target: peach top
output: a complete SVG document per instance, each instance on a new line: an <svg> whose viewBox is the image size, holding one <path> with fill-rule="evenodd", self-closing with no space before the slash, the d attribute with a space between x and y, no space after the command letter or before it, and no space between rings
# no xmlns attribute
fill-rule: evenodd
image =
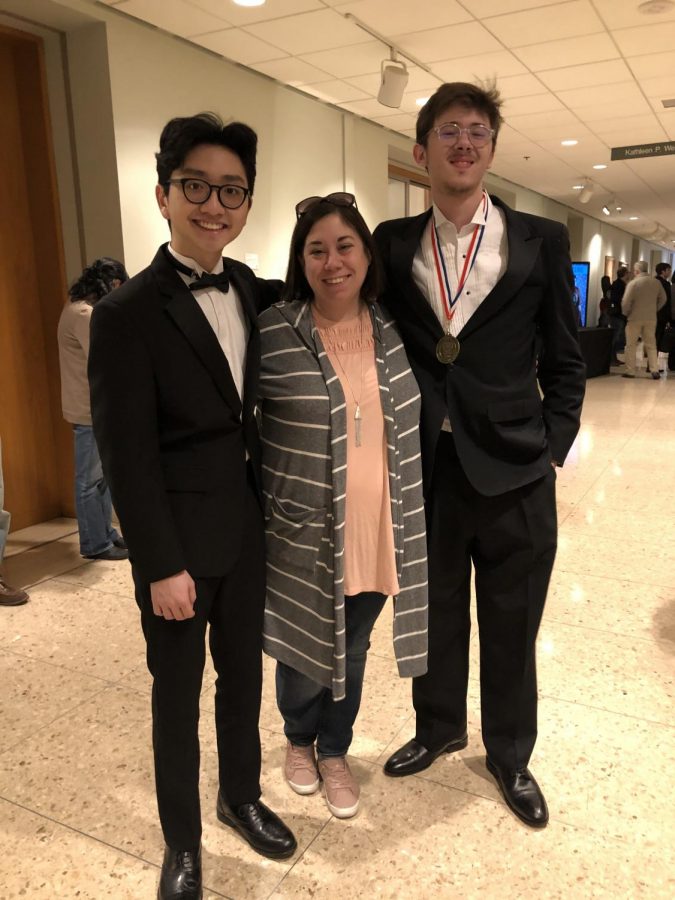
<svg viewBox="0 0 675 900"><path fill-rule="evenodd" d="M369 314L363 312L358 319L323 327L317 322L318 331L329 359L340 381L346 402L347 436L347 464L344 551L344 593L349 596L368 591L374 591L388 595L398 595L399 587L396 569L388 474L386 438L375 359L372 325ZM356 427L355 412L358 401L361 412L360 429L361 435L360 446L356 446Z"/></svg>

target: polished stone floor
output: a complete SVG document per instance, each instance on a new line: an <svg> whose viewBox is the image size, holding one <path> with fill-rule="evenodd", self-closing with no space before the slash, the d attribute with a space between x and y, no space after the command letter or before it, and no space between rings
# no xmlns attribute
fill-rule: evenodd
<svg viewBox="0 0 675 900"><path fill-rule="evenodd" d="M273 694L272 665L267 661L261 728L263 747L263 798L286 818L298 837L299 851L290 861L274 862L261 858L215 820L216 768L209 669L203 694L202 741L205 898L507 898L670 898L675 896L675 519L675 378L627 380L612 375L589 382L581 433L558 480L560 544L539 644L540 736L531 765L550 802L551 824L542 832L529 831L507 811L484 767L477 685L477 636L474 640L469 747L440 761L418 778L387 780L380 766L390 752L414 734L408 683L398 680L392 655L390 613L384 612L376 628L351 761L363 787L361 811L349 822L332 818L320 794L303 798L289 791L280 774L285 744ZM140 900L154 897L163 847L156 816L150 747L149 684L128 563L81 562L72 520L59 520L12 534L4 571L9 581L30 587L30 604L0 611L0 897L36 900Z"/></svg>

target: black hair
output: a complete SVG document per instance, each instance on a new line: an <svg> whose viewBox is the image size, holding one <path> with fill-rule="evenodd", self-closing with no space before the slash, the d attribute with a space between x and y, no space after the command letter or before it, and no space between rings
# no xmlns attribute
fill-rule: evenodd
<svg viewBox="0 0 675 900"><path fill-rule="evenodd" d="M628 272L628 268L624 266L622 266L617 269L617 279L620 279L624 277Z"/></svg>
<svg viewBox="0 0 675 900"><path fill-rule="evenodd" d="M492 143L493 149L496 145L497 138L503 119L501 113L502 99L494 83L488 84L484 87L464 82L443 83L423 106L418 114L416 125L416 142L426 147L427 138L438 116L450 107L457 104L468 109L474 109L486 115L494 132Z"/></svg>
<svg viewBox="0 0 675 900"><path fill-rule="evenodd" d="M103 257L97 259L83 270L80 276L69 289L69 295L71 302L85 300L92 305L114 289L113 281L117 279L122 283L128 280L129 276L123 264L114 258Z"/></svg>
<svg viewBox="0 0 675 900"><path fill-rule="evenodd" d="M226 125L219 116L211 112L203 112L193 116L173 118L164 127L160 137L159 152L155 154L158 179L158 183L166 189L173 172L183 166L186 158L192 150L201 145L213 145L223 147L238 156L245 171L249 190L252 196L255 183L256 169L257 133L247 125L240 122L231 122Z"/></svg>
<svg viewBox="0 0 675 900"><path fill-rule="evenodd" d="M319 200L308 209L297 221L290 241L289 259L283 298L287 300L313 300L313 293L305 275L302 260L304 248L309 232L318 221L328 215L337 214L344 224L352 228L358 235L370 260L368 270L361 289L361 299L372 303L382 291L383 281L381 265L378 252L371 233L365 221L355 206L339 205L326 200Z"/></svg>
<svg viewBox="0 0 675 900"><path fill-rule="evenodd" d="M670 264L665 262L661 262L656 265L655 269L656 275L660 276L665 271L672 268Z"/></svg>

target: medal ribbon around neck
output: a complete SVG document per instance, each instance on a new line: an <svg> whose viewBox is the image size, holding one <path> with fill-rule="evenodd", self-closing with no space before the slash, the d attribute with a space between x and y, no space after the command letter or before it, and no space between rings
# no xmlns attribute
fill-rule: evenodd
<svg viewBox="0 0 675 900"><path fill-rule="evenodd" d="M446 264L442 251L437 227L432 212L432 243L437 277L447 322L446 327L449 333L449 327L456 310L456 306L475 263L483 237L490 208L491 202L487 192L483 191L482 203L484 223L475 225L462 271L458 282L457 291L454 297L452 296Z"/></svg>

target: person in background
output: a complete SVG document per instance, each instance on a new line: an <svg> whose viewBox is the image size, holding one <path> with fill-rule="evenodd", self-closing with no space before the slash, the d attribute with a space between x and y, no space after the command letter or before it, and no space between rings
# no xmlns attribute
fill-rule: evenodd
<svg viewBox="0 0 675 900"><path fill-rule="evenodd" d="M2 446L0 441L0 567L2 564L6 543L9 531L11 516L9 512L4 509L4 483L2 465ZM22 605L28 602L29 596L27 592L21 589L13 587L4 580L0 570L0 606L17 606Z"/></svg>
<svg viewBox="0 0 675 900"><path fill-rule="evenodd" d="M611 364L615 366L622 366L623 362L618 359L618 353L623 353L625 349L625 340L626 318L622 311L621 303L627 284L630 279L629 269L623 266L618 268L616 280L611 284L609 314L610 320L610 326L614 332L612 344L612 357Z"/></svg>
<svg viewBox="0 0 675 900"><path fill-rule="evenodd" d="M626 371L621 377L628 378L636 378L636 358L638 339L642 339L652 379L657 381L660 377L656 344L656 328L658 311L666 304L666 293L659 279L649 277L647 261L638 261L633 268L634 278L627 286L621 302L621 309L627 319L625 359Z"/></svg>
<svg viewBox="0 0 675 900"><path fill-rule="evenodd" d="M655 266L655 276L663 288L666 295L666 303L659 309L657 314L656 337L657 352L661 351L666 328L672 328L675 323L675 317L673 309L673 305L672 286L670 280L672 272L672 268L669 263L661 262ZM668 364L668 369L672 371L674 367L671 363L671 358L674 352L668 348L664 350L669 354Z"/></svg>
<svg viewBox="0 0 675 900"><path fill-rule="evenodd" d="M602 295L599 304L599 312L598 327L611 327L609 312L611 292L611 280L607 275L603 275L601 279L601 291Z"/></svg>
<svg viewBox="0 0 675 900"><path fill-rule="evenodd" d="M260 800L261 749L259 723L262 682L262 631L265 595L264 525L259 491L260 445L255 413L260 358L257 317L263 304L263 288L246 264L222 256L224 247L237 239L247 222L256 178L257 133L242 122L225 123L212 112L169 120L160 135L155 196L161 216L170 224L170 243L162 245L149 265L97 305L93 314L89 372L94 426L105 470L128 545L153 687L152 707L156 794L165 845L158 900L200 900L202 893L199 714L207 635L215 671L215 721L219 780L215 816L266 858L283 859L296 852L296 838L279 817Z"/></svg>
<svg viewBox="0 0 675 900"><path fill-rule="evenodd" d="M75 500L81 555L86 558L100 560L128 560L126 544L112 524L112 502L109 488L103 473L99 453L93 431L87 369L90 340L90 324L93 308L102 298L129 279L124 264L114 259L103 256L87 266L69 291L69 299L61 314L57 331L61 380L62 411L65 420L73 425L75 470Z"/></svg>
<svg viewBox="0 0 675 900"><path fill-rule="evenodd" d="M326 804L334 816L347 819L358 811L361 789L346 760L360 703L371 630L389 594L394 597L394 649L400 676L415 676L426 672L427 638L427 571L419 437L420 396L396 327L377 302L381 279L373 239L350 193L337 193L303 200L296 207L298 219L291 241L285 296L289 299L268 309L260 316L261 344L260 408L262 424L264 497L267 528L267 596L263 648L277 660L277 699L288 741L284 771L289 786L299 794L312 794L323 780Z"/></svg>
<svg viewBox="0 0 675 900"><path fill-rule="evenodd" d="M414 158L429 174L433 207L421 215L382 223L373 234L388 275L382 302L395 318L422 395L421 438L429 554L429 640L428 673L412 681L417 733L385 762L385 774L405 777L429 768L440 755L466 748L471 585L474 574L480 645L481 723L487 766L511 811L528 826L544 827L549 820L545 798L528 766L537 736L536 641L557 546L556 468L562 465L578 431L585 386L585 372L572 299L574 285L567 229L559 223L513 210L485 190L484 178L492 163L502 117L498 90L458 82L442 84L418 114Z"/></svg>

